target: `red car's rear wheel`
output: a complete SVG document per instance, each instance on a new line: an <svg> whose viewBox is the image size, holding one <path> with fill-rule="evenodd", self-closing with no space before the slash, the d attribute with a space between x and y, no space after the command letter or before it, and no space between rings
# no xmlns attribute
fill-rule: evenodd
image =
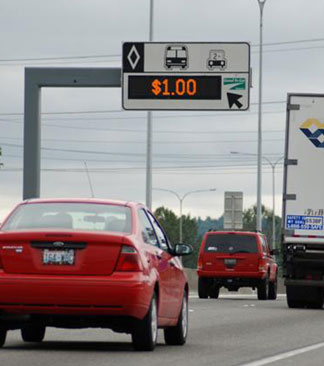
<svg viewBox="0 0 324 366"><path fill-rule="evenodd" d="M178 320L177 325L173 327L169 327L164 330L164 333L165 343L169 345L181 345L185 344L188 332L188 299L187 292L184 292L180 314Z"/></svg>
<svg viewBox="0 0 324 366"><path fill-rule="evenodd" d="M0 327L0 347L1 347L5 344L7 333L7 329L1 326Z"/></svg>
<svg viewBox="0 0 324 366"><path fill-rule="evenodd" d="M143 320L139 320L135 326L135 328L132 334L132 340L135 350L140 351L153 351L157 342L158 328L158 320L157 297L155 293L154 293L149 310L147 314Z"/></svg>

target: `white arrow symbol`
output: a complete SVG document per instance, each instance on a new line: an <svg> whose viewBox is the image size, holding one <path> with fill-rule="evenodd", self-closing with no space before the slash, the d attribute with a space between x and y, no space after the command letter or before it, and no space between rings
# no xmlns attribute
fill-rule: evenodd
<svg viewBox="0 0 324 366"><path fill-rule="evenodd" d="M135 69L140 59L140 56L135 46L136 45L133 45L127 57L128 60L133 70ZM134 58L135 56L135 60Z"/></svg>

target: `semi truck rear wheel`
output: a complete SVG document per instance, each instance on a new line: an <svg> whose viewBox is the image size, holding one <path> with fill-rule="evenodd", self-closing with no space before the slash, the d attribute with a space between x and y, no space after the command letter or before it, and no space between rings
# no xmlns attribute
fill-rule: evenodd
<svg viewBox="0 0 324 366"><path fill-rule="evenodd" d="M323 288L319 287L301 286L286 286L287 302L289 308L305 308L305 307L313 309L320 309L323 307L324 299L324 292Z"/></svg>
<svg viewBox="0 0 324 366"><path fill-rule="evenodd" d="M289 308L303 308L305 307L305 303L302 300L299 295L300 291L299 291L298 287L294 286L286 286L286 290L287 302Z"/></svg>
<svg viewBox="0 0 324 366"><path fill-rule="evenodd" d="M307 307L309 308L316 309L320 309L323 307L324 297L324 292L323 288L319 287L315 287L314 289L313 287L313 296L310 297L310 302Z"/></svg>

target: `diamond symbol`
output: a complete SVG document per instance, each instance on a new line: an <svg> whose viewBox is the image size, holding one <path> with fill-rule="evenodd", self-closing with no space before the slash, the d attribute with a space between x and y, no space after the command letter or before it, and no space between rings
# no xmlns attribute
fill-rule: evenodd
<svg viewBox="0 0 324 366"><path fill-rule="evenodd" d="M133 70L135 69L140 59L140 56L135 46L136 45L133 45L127 57L128 60Z"/></svg>

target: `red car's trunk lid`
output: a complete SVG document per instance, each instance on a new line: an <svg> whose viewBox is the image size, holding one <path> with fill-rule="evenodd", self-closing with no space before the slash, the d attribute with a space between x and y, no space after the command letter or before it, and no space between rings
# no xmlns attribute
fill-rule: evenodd
<svg viewBox="0 0 324 366"><path fill-rule="evenodd" d="M124 240L124 236L106 233L84 232L55 232L50 230L46 232L29 231L21 232L8 232L0 234L0 255L3 268L6 273L16 274L73 275L109 275L114 271L119 257L121 246Z"/></svg>

